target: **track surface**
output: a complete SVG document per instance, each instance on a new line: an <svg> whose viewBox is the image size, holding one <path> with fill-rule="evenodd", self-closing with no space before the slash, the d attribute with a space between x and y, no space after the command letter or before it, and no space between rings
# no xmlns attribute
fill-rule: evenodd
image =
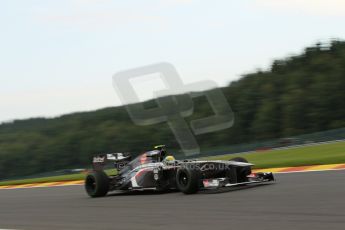
<svg viewBox="0 0 345 230"><path fill-rule="evenodd" d="M329 171L327 172L312 172L276 175L278 182L272 185L259 186L248 189L240 189L216 193L205 192L194 195L184 195L180 193L157 194L153 193L144 193L125 195L113 195L109 197L96 199L88 198L85 194L82 186L9 190L0 190L0 228L21 229L119 229L123 230L130 229L137 230L146 229L150 230L161 229L181 229L196 230L211 229L216 230L227 229L284 230L311 229L316 230L320 229L345 230L345 171Z"/></svg>

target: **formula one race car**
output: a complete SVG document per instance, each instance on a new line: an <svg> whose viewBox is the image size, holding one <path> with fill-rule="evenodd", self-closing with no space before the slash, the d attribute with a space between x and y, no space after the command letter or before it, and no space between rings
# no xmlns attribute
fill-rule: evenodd
<svg viewBox="0 0 345 230"><path fill-rule="evenodd" d="M128 153L115 153L99 155L93 158L93 171L88 174L85 180L85 189L89 196L94 197L100 197L104 196L110 191L132 191L153 190L162 192L170 190L178 190L186 194L192 194L205 189L215 189L223 187L240 186L251 184L271 182L275 180L272 173L251 173L251 167L254 164L249 163L243 158L235 158L229 161L215 160L175 160L173 156L167 156L167 152L164 145L155 147L155 150L146 152L131 160L131 155ZM109 176L105 173L105 169L109 162L113 164L118 173L114 176Z"/></svg>

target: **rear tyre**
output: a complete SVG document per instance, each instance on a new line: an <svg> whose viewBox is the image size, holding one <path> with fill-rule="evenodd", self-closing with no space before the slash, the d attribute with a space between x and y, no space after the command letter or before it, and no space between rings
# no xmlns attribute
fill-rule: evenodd
<svg viewBox="0 0 345 230"><path fill-rule="evenodd" d="M251 174L251 166L247 166L245 167L238 167L236 172L237 176L237 181L238 183L247 182L248 180L247 176ZM244 163L248 163L248 162L245 158L239 157L235 157L237 158L230 159L230 161L240 162Z"/></svg>
<svg viewBox="0 0 345 230"><path fill-rule="evenodd" d="M185 168L179 168L176 175L176 180L177 188L182 192L186 194L193 194L198 192L199 188L200 173L199 170L195 169Z"/></svg>
<svg viewBox="0 0 345 230"><path fill-rule="evenodd" d="M106 195L108 193L109 189L109 179L105 172L101 171L95 171L89 174L88 174L85 180L85 188L88 195L93 198L98 197L102 197Z"/></svg>

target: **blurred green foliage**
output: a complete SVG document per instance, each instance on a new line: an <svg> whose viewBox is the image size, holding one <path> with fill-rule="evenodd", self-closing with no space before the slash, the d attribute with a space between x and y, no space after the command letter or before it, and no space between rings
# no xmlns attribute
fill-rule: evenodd
<svg viewBox="0 0 345 230"><path fill-rule="evenodd" d="M270 70L266 71L258 71L244 76L239 80L222 89L235 113L235 122L232 128L214 133L200 135L196 138L203 149L214 147L290 136L337 128L345 127L345 41L334 41L327 48L321 44L308 48L300 55L274 61ZM71 114L52 119L39 118L23 120L18 120L0 125L0 179L68 168L75 168L89 166L91 156L96 153L120 151L139 152L158 144L165 144L170 148L178 150L179 146L167 124L163 124L148 126L136 126L130 119L124 107L104 108L97 111ZM194 119L211 115L212 111L205 98L195 98L194 103L194 114L188 120ZM148 101L146 106L152 106L153 101Z"/></svg>

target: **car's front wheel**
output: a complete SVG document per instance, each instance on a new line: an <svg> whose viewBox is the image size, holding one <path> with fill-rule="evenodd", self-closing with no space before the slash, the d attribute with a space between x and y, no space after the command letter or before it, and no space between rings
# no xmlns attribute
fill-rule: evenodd
<svg viewBox="0 0 345 230"><path fill-rule="evenodd" d="M106 195L108 193L109 189L109 179L105 172L101 171L95 171L89 174L88 174L85 180L85 187L86 191L89 196L94 198L97 197L102 197Z"/></svg>
<svg viewBox="0 0 345 230"><path fill-rule="evenodd" d="M186 194L190 194L197 193L199 189L200 172L196 169L184 168L179 168L176 175L176 182L178 189L182 192Z"/></svg>
<svg viewBox="0 0 345 230"><path fill-rule="evenodd" d="M240 183L248 181L248 180L247 176L251 174L251 166L247 166L243 167L238 167L237 170L237 182ZM231 161L240 162L244 163L248 163L248 162L245 158L239 157L237 157L230 160Z"/></svg>

